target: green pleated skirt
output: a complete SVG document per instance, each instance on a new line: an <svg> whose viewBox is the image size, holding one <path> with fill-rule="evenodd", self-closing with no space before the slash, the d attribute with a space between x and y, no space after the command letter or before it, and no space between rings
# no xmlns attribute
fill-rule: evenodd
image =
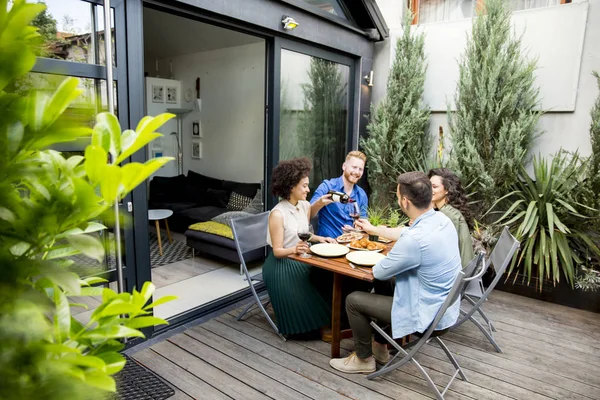
<svg viewBox="0 0 600 400"><path fill-rule="evenodd" d="M310 282L311 267L300 262L286 258L276 258L272 253L267 257L262 270L263 278L274 310L278 328L281 334L299 334L309 332L329 324L331 320L331 308L314 286Z"/></svg>

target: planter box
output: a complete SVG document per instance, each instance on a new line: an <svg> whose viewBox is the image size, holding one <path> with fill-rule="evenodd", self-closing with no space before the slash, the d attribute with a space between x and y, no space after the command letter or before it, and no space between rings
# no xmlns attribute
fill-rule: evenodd
<svg viewBox="0 0 600 400"><path fill-rule="evenodd" d="M536 299L579 309L600 313L600 291L593 292L591 291L583 291L576 289L572 289L568 283L562 281L553 286L551 281L545 281L541 292L538 288L538 278L532 278L531 286L527 286L523 275L518 274L516 281L513 284L514 275L511 276L507 282L504 276L497 284L496 289Z"/></svg>

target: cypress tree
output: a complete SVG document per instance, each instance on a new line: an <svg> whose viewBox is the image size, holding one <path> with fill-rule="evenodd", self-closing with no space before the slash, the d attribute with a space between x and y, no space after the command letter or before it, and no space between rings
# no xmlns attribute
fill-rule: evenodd
<svg viewBox="0 0 600 400"><path fill-rule="evenodd" d="M486 210L517 178L519 167L525 162L533 140L537 135L536 126L542 113L539 98L539 89L534 84L535 60L529 60L523 55L521 37L516 36L512 30L510 5L503 0L486 0L485 7L473 21L471 34L467 42L466 51L459 62L460 74L454 99L455 111L449 105L448 114L452 148L450 166L474 192L473 199L478 200L477 211Z"/></svg>
<svg viewBox="0 0 600 400"><path fill-rule="evenodd" d="M371 202L377 206L384 206L395 203L396 182L399 173L423 168L429 161L432 141L428 129L430 110L423 102L425 75L427 66L424 51L424 34L411 34L411 24L412 16L409 10L404 21L402 36L397 40L395 56L388 80L386 95L376 108L371 108L372 119L367 127L370 136L361 140L362 148L368 158L367 168L368 180L371 191Z"/></svg>

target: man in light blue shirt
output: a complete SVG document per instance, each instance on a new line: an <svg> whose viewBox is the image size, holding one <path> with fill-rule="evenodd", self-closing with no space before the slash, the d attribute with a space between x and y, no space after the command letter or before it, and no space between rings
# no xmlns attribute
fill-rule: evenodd
<svg viewBox="0 0 600 400"><path fill-rule="evenodd" d="M310 201L311 205L311 217L318 215L319 226L317 234L321 236L335 238L341 235L343 227L351 228L354 222L353 218L349 215L354 212L354 205L350 203L344 204L332 201L331 196L328 192L332 190L348 194L359 205L361 218L367 217L368 199L364 190L357 185L363 174L366 161L366 155L359 151L351 151L346 157L345 161L342 166L343 174L339 177L323 181L315 191Z"/></svg>
<svg viewBox="0 0 600 400"><path fill-rule="evenodd" d="M421 333L427 329L445 300L461 268L461 261L456 230L448 217L441 213L434 211L431 205L432 192L431 183L425 174L420 172L410 172L399 175L397 194L399 205L407 216L414 221L409 228L386 228L374 227L366 221L361 220L356 223L368 233L375 234L398 240L386 258L373 267L373 274L376 279L384 280L396 277L396 282L393 297L376 293L354 292L346 299L346 308L355 343L355 352L345 359L332 359L329 365L340 371L350 373L366 373L375 372L375 361L387 362L389 355L385 346L371 340L372 334L370 323L373 318L380 324L392 324L392 337L399 338L417 332ZM435 330L447 329L454 324L458 318L460 301L456 301L445 313Z"/></svg>

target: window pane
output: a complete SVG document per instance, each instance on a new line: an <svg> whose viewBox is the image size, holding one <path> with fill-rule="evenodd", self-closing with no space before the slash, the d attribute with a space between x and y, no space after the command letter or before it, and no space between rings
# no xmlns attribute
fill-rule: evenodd
<svg viewBox="0 0 600 400"><path fill-rule="evenodd" d="M340 4L337 0L303 0L303 1L328 13L347 19L347 18Z"/></svg>
<svg viewBox="0 0 600 400"><path fill-rule="evenodd" d="M349 67L319 58L282 49L281 61L280 128L280 152L278 157L282 160L303 156L310 157L314 166L310 180L311 189L317 187L323 179L329 179L340 175L346 151L348 132L348 95Z"/></svg>
<svg viewBox="0 0 600 400"><path fill-rule="evenodd" d="M80 0L45 0L48 9L33 20L33 24L39 28L44 42L40 51L42 57L53 58L76 62L93 64L106 65L105 58L104 35L104 19L103 6L97 5ZM111 26L113 34L113 66L116 66L114 39L114 9L111 9Z"/></svg>

